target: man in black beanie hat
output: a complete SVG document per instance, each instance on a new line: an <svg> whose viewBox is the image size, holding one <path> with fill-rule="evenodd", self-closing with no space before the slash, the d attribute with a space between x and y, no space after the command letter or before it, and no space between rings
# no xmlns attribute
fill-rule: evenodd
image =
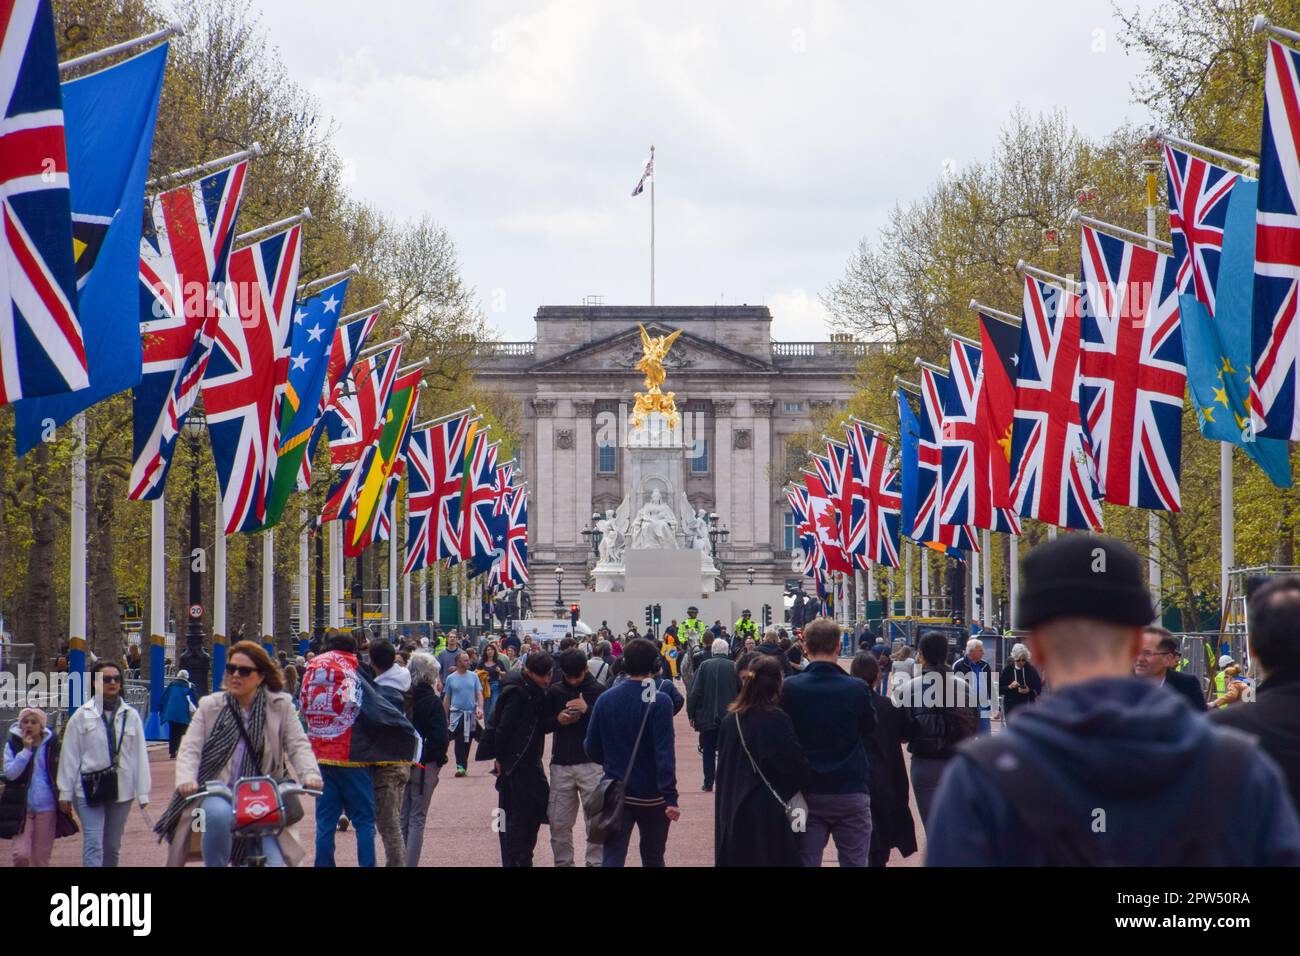
<svg viewBox="0 0 1300 956"><path fill-rule="evenodd" d="M1277 765L1242 734L1215 728L1155 682L1133 678L1133 665L1154 610L1135 553L1115 539L1072 533L1034 548L1024 560L1018 627L1028 630L1033 657L1047 674L1052 693L1022 712L1003 733L968 741L949 764L934 800L928 827L927 865L1043 866L1047 865L1216 866L1300 865L1300 827Z"/></svg>

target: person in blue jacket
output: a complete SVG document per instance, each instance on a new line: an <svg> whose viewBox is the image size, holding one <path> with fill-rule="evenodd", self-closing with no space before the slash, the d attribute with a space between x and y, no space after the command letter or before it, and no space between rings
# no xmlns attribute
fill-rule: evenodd
<svg viewBox="0 0 1300 956"><path fill-rule="evenodd" d="M1131 673L1154 609L1137 556L1119 540L1074 533L1035 547L1023 562L1019 627L1028 630L1033 656L1051 676L1052 693L1021 713L1000 734L982 735L961 745L942 778L928 822L927 866L1300 866L1300 825L1276 763L1248 736L1213 725L1175 695Z"/></svg>
<svg viewBox="0 0 1300 956"><path fill-rule="evenodd" d="M180 669L175 675L165 689L161 699L159 715L161 721L168 724L169 757L175 759L182 739L190 724L193 711L197 706L198 699L195 689L189 680L188 670Z"/></svg>

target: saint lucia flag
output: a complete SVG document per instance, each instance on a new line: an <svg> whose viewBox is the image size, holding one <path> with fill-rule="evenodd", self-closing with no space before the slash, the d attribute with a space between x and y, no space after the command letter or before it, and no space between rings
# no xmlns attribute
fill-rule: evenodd
<svg viewBox="0 0 1300 956"><path fill-rule="evenodd" d="M307 451L324 387L331 347L350 279L346 278L298 304L295 309L291 334L288 380L281 406L278 461L268 502L264 528L278 523L290 494L295 490L303 456Z"/></svg>
<svg viewBox="0 0 1300 956"><path fill-rule="evenodd" d="M144 192L168 50L166 43L106 69L61 84L73 221L73 250L75 258L80 317L88 367L89 387L73 392L15 402L18 455L25 454L39 443L48 419L59 426L91 406L141 381L142 351L139 317L140 251L144 217Z"/></svg>
<svg viewBox="0 0 1300 956"><path fill-rule="evenodd" d="M1287 440L1254 438L1248 409L1256 226L1255 215L1259 182L1239 177L1229 201L1218 279L1216 286L1216 312L1213 318L1191 292L1179 296L1190 393L1197 412L1201 432L1204 438L1236 444L1261 467L1277 487L1290 487L1292 483Z"/></svg>

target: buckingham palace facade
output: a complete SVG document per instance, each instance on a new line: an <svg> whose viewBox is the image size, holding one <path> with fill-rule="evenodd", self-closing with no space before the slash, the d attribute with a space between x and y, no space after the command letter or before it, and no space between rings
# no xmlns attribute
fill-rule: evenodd
<svg viewBox="0 0 1300 956"><path fill-rule="evenodd" d="M535 606L545 607L555 599L554 567L563 564L565 597L578 595L591 557L591 542L581 533L592 526L592 515L616 509L629 493L628 453L619 440L643 380L635 365L643 353L638 322L653 336L682 331L667 356L665 391L674 393L689 451L684 492L692 507L717 514L729 533L718 554L731 582L742 581L753 566L756 582L779 583L792 576L793 522L779 481L787 456L803 458L802 443L787 442L791 434L809 429L812 416L827 407L842 407L853 394L852 377L868 345L849 341L772 341L772 315L766 306L620 306L584 305L539 307L534 342L495 342L475 366L479 385L518 401L522 422L519 456L529 488L529 541Z"/></svg>

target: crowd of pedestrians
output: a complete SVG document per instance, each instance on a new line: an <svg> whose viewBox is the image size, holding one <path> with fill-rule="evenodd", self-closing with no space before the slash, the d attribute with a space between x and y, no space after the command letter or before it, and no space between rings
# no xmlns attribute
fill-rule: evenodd
<svg viewBox="0 0 1300 956"><path fill-rule="evenodd" d="M393 641L361 631L332 633L300 658L272 657L257 643L242 641L229 648L222 692L199 697L183 670L167 682L160 710L175 768L175 793L154 827L169 863L297 865L308 857L296 800L281 832L252 841L236 835L232 797L207 788L260 776L298 780L315 796L315 866L333 866L338 830L353 829L359 864L396 866L419 865L432 796L449 762L459 779L477 765L493 777L498 800L492 819L503 866L530 867L544 825L556 866L624 866L634 837L642 866L664 866L673 823L680 819L675 716L684 709L713 806L713 853L716 866L820 866L832 841L840 866L877 866L918 851L918 824L926 837L926 865L1300 865L1300 577L1274 577L1249 595L1248 669L1224 653L1211 680L1193 677L1178 637L1156 625L1136 555L1112 539L1073 534L1035 548L1024 561L1019 622L1025 634L997 670L978 636L954 647L947 632L921 630L914 642L891 648L881 638L846 662L838 623L816 618L792 635L742 617L732 629L705 626L694 607L659 639L628 629L567 637L550 649L512 634ZM148 805L151 779L143 722L122 694L125 667L103 659L92 666L95 693L56 733L42 710L25 708L3 742L0 839L12 839L15 865L48 866L56 838L81 834L84 866L116 866L131 804ZM587 837L579 855L573 832L581 824Z"/></svg>

